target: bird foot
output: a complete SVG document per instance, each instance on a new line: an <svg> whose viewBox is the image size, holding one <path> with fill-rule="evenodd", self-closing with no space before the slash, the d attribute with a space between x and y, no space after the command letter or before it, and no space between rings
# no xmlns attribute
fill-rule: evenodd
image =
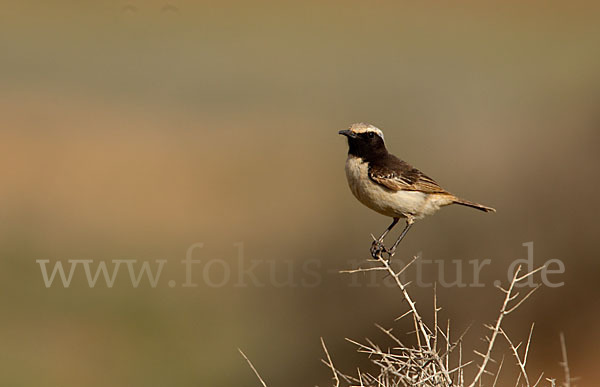
<svg viewBox="0 0 600 387"><path fill-rule="evenodd" d="M391 260L395 253L396 249L395 247L389 250L387 249L385 249L385 253L386 253L388 257L387 260L389 262L391 262Z"/></svg>
<svg viewBox="0 0 600 387"><path fill-rule="evenodd" d="M375 239L371 246L370 250L371 256L375 259L384 259L389 262L395 254L396 248L394 247L388 250L385 246L382 241ZM387 255L387 260L383 255Z"/></svg>
<svg viewBox="0 0 600 387"><path fill-rule="evenodd" d="M387 250L381 240L375 240L374 241L371 246L370 250L371 256L375 259L382 259L382 254L387 252Z"/></svg>

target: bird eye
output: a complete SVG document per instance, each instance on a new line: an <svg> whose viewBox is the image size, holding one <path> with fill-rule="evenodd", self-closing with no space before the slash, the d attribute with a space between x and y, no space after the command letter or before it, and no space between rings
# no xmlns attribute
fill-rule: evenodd
<svg viewBox="0 0 600 387"><path fill-rule="evenodd" d="M372 132L368 132L368 136L369 138L373 138L374 137L374 133Z"/></svg>

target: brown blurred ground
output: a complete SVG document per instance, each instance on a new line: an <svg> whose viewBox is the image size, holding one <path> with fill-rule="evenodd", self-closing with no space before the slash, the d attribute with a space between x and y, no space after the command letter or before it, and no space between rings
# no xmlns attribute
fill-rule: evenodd
<svg viewBox="0 0 600 387"><path fill-rule="evenodd" d="M450 208L418 224L402 244L401 259L421 252L426 259L493 259L490 271L484 271L482 282L505 279L506 268L515 258L525 258L524 242L534 241L537 265L555 257L566 262L565 287L541 290L507 325L517 338L526 336L531 321L536 321L531 368L559 377L559 331L565 331L573 374L583 378L579 385L592 385L600 375L596 365L600 359L598 234L600 51L599 7L593 3L527 2L433 4L421 2L265 3L172 1L177 11L162 10L165 2L83 4L64 2L25 5L17 2L4 5L0 17L0 118L0 311L0 384L16 386L211 386L256 385L255 379L235 349L242 347L271 386L326 385L329 375L320 362L319 336L324 336L338 366L352 372L357 356L343 338L378 337L373 322L389 325L404 309L393 289L349 287L350 279L333 273L366 256L371 234L380 232L389 222L357 204L347 188L343 171L346 145L336 132L358 120L381 126L392 151L418 166L456 194L497 207L496 215L485 215L462 208ZM132 289L123 276L112 290L100 285L90 290L80 277L70 288L45 288L35 259L168 259L163 277L181 279L180 262L195 241L206 245L196 258L236 261L236 242L244 242L245 258L274 263L278 276L285 277L287 261L300 277L306 261L318 259L320 282L316 287L167 287ZM473 322L473 337L481 333L478 326L492 319L500 301L496 290L489 286L483 289L453 288L440 293L440 304L459 332ZM428 308L432 289L414 289L418 301ZM268 278L268 266L260 266L260 278Z"/></svg>

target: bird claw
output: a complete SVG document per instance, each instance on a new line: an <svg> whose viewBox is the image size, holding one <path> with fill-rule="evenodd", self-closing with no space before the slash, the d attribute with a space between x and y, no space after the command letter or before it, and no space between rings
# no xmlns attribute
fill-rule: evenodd
<svg viewBox="0 0 600 387"><path fill-rule="evenodd" d="M387 260L386 258L385 260L389 262L394 255L396 250L396 248L395 247L389 250L387 249L381 240L375 239L371 246L370 250L371 256L375 259L384 259L383 255L384 254L388 255L387 256Z"/></svg>
<svg viewBox="0 0 600 387"><path fill-rule="evenodd" d="M383 259L382 254L387 253L388 253L386 248L382 242L382 241L375 239L371 246L370 250L371 256L375 259Z"/></svg>

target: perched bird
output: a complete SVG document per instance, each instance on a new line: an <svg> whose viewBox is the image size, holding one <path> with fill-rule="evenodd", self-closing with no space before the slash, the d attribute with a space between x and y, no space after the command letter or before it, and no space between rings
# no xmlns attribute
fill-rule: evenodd
<svg viewBox="0 0 600 387"><path fill-rule="evenodd" d="M496 212L493 208L459 198L442 188L431 178L387 151L385 144L383 132L374 126L363 123L356 123L346 130L342 130L338 133L347 137L349 149L345 167L346 175L350 189L354 195L362 204L379 213L393 218L391 225L371 244L371 255L375 258L381 258L382 253L388 254L389 258L393 256L398 245L416 220L432 214L444 206L452 204L458 204L474 208L486 212ZM406 226L392 247L387 250L382 241L398 222L400 218L406 218Z"/></svg>

